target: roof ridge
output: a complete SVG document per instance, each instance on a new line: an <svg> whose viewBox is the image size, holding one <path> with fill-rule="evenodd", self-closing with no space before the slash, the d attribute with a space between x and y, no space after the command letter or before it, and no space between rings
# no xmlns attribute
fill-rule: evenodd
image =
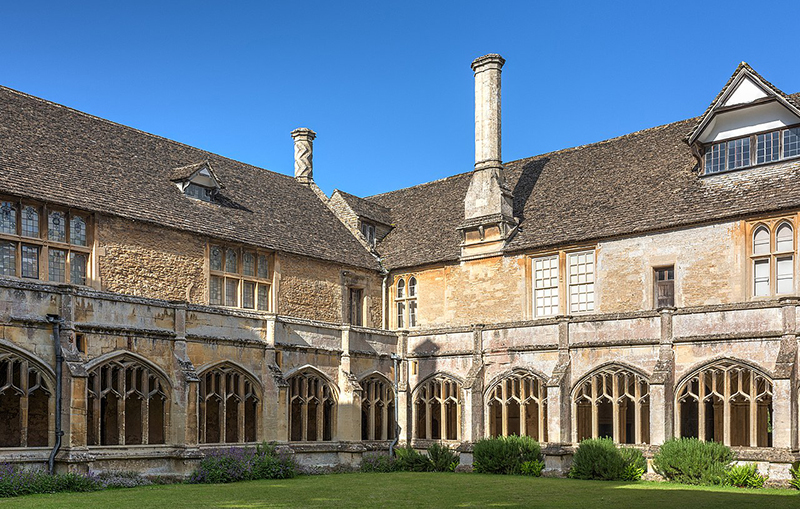
<svg viewBox="0 0 800 509"><path fill-rule="evenodd" d="M665 128L682 123L696 120L698 117L689 118L643 129L603 140L586 144L556 150L531 156L521 158L503 162L504 166L532 159L539 158L551 155L565 153L571 151L597 146L616 141L631 136L639 135L647 132ZM470 173L474 170L470 170L431 181L418 184L411 186L369 196L364 199L379 197L391 194L398 192L434 184L459 177Z"/></svg>
<svg viewBox="0 0 800 509"><path fill-rule="evenodd" d="M152 133L111 120L79 110L75 108L58 103L30 94L2 85L0 85L0 90L5 90L22 97L35 100L88 118L94 120L98 120L102 122L160 140L171 144L190 149L200 151L206 154L224 159L231 162L252 167L282 177L294 180L292 176L281 173L225 156L208 150ZM191 163L185 166L189 166L197 163Z"/></svg>

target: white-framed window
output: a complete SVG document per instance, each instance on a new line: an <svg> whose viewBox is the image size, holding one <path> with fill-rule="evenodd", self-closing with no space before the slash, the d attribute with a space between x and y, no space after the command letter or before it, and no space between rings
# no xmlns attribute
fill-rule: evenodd
<svg viewBox="0 0 800 509"><path fill-rule="evenodd" d="M705 148L704 163L704 174L710 174L748 167L753 165L764 164L800 156L800 125L795 127L780 129L716 143L709 145Z"/></svg>
<svg viewBox="0 0 800 509"><path fill-rule="evenodd" d="M266 253L252 249L216 244L210 244L209 249L209 304L214 305L265 311L270 310L270 290L271 286L270 255Z"/></svg>
<svg viewBox="0 0 800 509"><path fill-rule="evenodd" d="M409 328L413 328L417 326L418 306L417 300L418 294L418 285L416 277L412 276L401 276L397 281L395 285L395 310L396 326L398 329Z"/></svg>
<svg viewBox="0 0 800 509"><path fill-rule="evenodd" d="M577 252L567 254L568 286L569 309L570 313L594 311L594 287L595 255L593 250Z"/></svg>
<svg viewBox="0 0 800 509"><path fill-rule="evenodd" d="M757 297L767 297L775 295L785 295L794 293L794 257L795 245L793 224L787 220L777 220L770 223L760 223L755 226L752 231L750 255L752 267L752 296Z"/></svg>
<svg viewBox="0 0 800 509"><path fill-rule="evenodd" d="M559 312L559 255L552 255L532 259L533 277L534 307L534 317L541 317L557 315Z"/></svg>
<svg viewBox="0 0 800 509"><path fill-rule="evenodd" d="M376 242L376 230L375 225L367 222L361 221L361 231L370 246L375 246Z"/></svg>

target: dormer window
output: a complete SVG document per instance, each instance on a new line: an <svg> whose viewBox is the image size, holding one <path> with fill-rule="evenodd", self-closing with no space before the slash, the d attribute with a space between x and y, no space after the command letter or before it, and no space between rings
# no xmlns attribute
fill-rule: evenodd
<svg viewBox="0 0 800 509"><path fill-rule="evenodd" d="M782 129L731 140L711 145L706 148L704 159L705 174L711 174L729 170L734 170L769 163L800 156L800 127L793 127L788 129ZM755 145L755 150L750 149Z"/></svg>
<svg viewBox="0 0 800 509"><path fill-rule="evenodd" d="M172 180L183 194L188 197L206 202L213 202L216 195L223 186L208 161L203 162L190 165L174 169L172 173Z"/></svg>
<svg viewBox="0 0 800 509"><path fill-rule="evenodd" d="M375 225L367 222L361 221L361 231L367 241L369 245L374 247L376 243L376 230Z"/></svg>

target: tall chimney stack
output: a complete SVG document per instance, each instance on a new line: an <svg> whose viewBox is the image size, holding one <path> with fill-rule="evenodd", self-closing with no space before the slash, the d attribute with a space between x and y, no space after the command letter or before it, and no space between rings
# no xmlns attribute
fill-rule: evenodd
<svg viewBox="0 0 800 509"><path fill-rule="evenodd" d="M475 164L464 201L465 219L459 229L462 235L461 260L499 255L516 230L517 222L513 216L513 199L511 191L506 187L501 152L501 70L505 61L499 54L489 54L473 60L471 68L474 72L475 86Z"/></svg>
<svg viewBox="0 0 800 509"><path fill-rule="evenodd" d="M502 164L501 151L501 70L505 61L499 54L488 54L474 60L471 65L475 78L475 169L492 168L498 167Z"/></svg>
<svg viewBox="0 0 800 509"><path fill-rule="evenodd" d="M305 184L309 184L313 182L313 141L317 134L309 128L297 128L290 133L294 141L295 178L299 182Z"/></svg>

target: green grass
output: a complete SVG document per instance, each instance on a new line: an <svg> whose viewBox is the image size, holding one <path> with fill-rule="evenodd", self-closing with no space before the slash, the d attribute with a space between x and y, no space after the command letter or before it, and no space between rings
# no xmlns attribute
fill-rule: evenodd
<svg viewBox="0 0 800 509"><path fill-rule="evenodd" d="M256 481L219 485L182 485L156 486L88 493L37 495L0 500L0 507L63 508L133 507L139 509L155 507L171 509L206 507L232 508L355 507L397 508L406 507L574 507L589 509L596 507L635 508L667 508L697 507L710 508L763 507L768 508L793 507L800 508L800 495L798 491L772 489L752 490L725 488L692 487L674 484L647 482L628 483L471 474L433 473L393 473L389 474L343 474L319 476L307 476L281 481Z"/></svg>

